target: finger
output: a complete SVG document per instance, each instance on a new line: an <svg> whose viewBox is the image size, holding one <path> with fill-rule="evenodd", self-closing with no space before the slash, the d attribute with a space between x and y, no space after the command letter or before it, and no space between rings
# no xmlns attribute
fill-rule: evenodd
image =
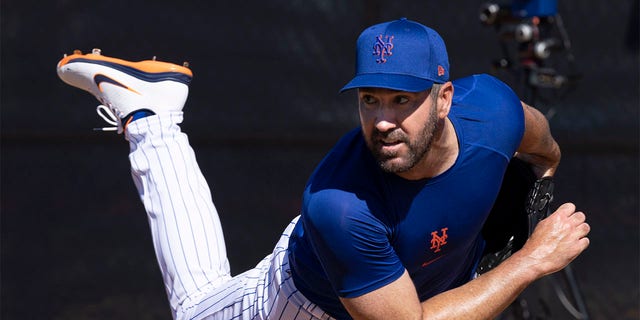
<svg viewBox="0 0 640 320"><path fill-rule="evenodd" d="M583 237L578 241L578 245L577 245L580 251L579 251L580 253L587 249L587 248L590 244L590 239L587 237Z"/></svg>
<svg viewBox="0 0 640 320"><path fill-rule="evenodd" d="M571 215L571 217L574 221L578 223L582 223L586 221L586 216L583 212L577 211Z"/></svg>
<svg viewBox="0 0 640 320"><path fill-rule="evenodd" d="M589 224L587 223L582 223L582 224L578 226L579 231L581 231L581 234L580 232L581 237L586 237L586 236L591 230L591 228Z"/></svg>
<svg viewBox="0 0 640 320"><path fill-rule="evenodd" d="M569 216L575 212L576 208L574 204L572 203L563 203L556 211L557 213L564 216Z"/></svg>

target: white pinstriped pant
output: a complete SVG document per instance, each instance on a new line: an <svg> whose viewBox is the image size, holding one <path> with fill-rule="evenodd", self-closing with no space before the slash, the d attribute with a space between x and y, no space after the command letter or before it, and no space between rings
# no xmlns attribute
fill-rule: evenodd
<svg viewBox="0 0 640 320"><path fill-rule="evenodd" d="M154 247L174 317L180 319L332 319L326 313L305 298L295 287L290 274L287 253L288 240L297 217L288 226L272 252L254 268L231 278L222 229L218 214L212 201L210 190L200 170L187 137L178 127L184 117L180 112L143 118L129 124L125 134L130 143L130 158L133 179L148 215Z"/></svg>

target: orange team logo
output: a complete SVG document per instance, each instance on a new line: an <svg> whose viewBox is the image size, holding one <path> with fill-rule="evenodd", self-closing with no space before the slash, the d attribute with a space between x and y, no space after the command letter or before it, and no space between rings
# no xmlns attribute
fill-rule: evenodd
<svg viewBox="0 0 640 320"><path fill-rule="evenodd" d="M440 252L443 245L447 244L447 240L448 236L446 232L447 232L448 228L443 228L441 229L442 233L443 234L439 235L437 230L432 232L431 234L432 236L430 249L432 249L434 253Z"/></svg>

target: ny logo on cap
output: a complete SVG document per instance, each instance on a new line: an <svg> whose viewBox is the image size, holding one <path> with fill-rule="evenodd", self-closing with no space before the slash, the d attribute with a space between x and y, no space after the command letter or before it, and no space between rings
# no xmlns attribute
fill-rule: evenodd
<svg viewBox="0 0 640 320"><path fill-rule="evenodd" d="M377 56L376 63L384 63L387 61L386 57L392 55L393 44L392 43L394 36L384 36L380 35L376 37L376 41L373 47L374 51L373 50L373 55Z"/></svg>

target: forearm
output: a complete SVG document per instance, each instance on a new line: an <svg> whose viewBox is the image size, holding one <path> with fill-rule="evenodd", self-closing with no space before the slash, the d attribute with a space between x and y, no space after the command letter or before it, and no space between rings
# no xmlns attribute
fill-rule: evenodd
<svg viewBox="0 0 640 320"><path fill-rule="evenodd" d="M543 114L536 109L522 103L525 119L525 131L520 145L517 151L517 157L533 165L535 171L538 177L547 176L552 176L559 164L561 156L560 148L551 133L548 121Z"/></svg>
<svg viewBox="0 0 640 320"><path fill-rule="evenodd" d="M493 319L506 308L527 286L540 277L530 265L527 257L517 251L513 256L492 270L471 281L460 287L447 291L423 302L422 301L423 319Z"/></svg>
<svg viewBox="0 0 640 320"><path fill-rule="evenodd" d="M515 156L520 159L532 165L533 168L538 178L546 176L553 176L560 162L561 156L560 148L554 140L545 150L544 152L528 152L518 151Z"/></svg>
<svg viewBox="0 0 640 320"><path fill-rule="evenodd" d="M543 276L559 271L567 265L589 246L587 235L591 227L585 222L586 216L581 212L576 210L575 205L568 203L561 206L552 214L540 222L533 233L522 248L495 268L464 285L438 295L422 303L423 319L489 319L494 318L501 312L530 284Z"/></svg>

